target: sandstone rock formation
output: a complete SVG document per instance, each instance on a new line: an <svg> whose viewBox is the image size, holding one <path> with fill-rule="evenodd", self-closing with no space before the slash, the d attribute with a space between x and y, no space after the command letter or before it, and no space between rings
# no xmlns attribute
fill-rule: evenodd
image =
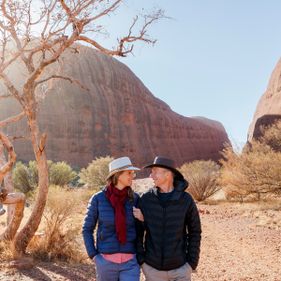
<svg viewBox="0 0 281 281"><path fill-rule="evenodd" d="M267 89L259 101L251 124L248 133L248 139L250 142L253 138L257 138L261 135L260 128L262 126L266 126L270 125L276 121L281 119L281 58L272 73L271 77L269 81Z"/></svg>
<svg viewBox="0 0 281 281"><path fill-rule="evenodd" d="M223 127L219 122L200 117L191 118L182 116L172 111L169 106L159 99L153 96L140 80L132 72L129 68L117 60L97 52L89 47L78 46L78 52L68 51L60 61L48 71L69 76L80 81L88 90L82 89L79 85L63 80L53 80L42 88L40 95L45 95L45 99L40 104L39 118L41 130L48 133L47 152L48 158L54 161L66 161L75 167L85 166L96 157L110 155L115 157L127 155L131 157L136 165L141 166L151 161L155 155L163 155L174 158L178 165L196 159L208 159L219 160L224 143L229 143L228 137ZM15 148L19 159L26 160L33 159L33 154L31 146L27 140L19 139L15 141ZM0 120L12 114L19 112L19 106L12 99L0 101ZM10 126L7 131L11 136L29 136L24 120L18 123ZM18 81L25 75L20 70L20 66L14 66L12 72ZM19 88L22 83L17 81Z"/></svg>

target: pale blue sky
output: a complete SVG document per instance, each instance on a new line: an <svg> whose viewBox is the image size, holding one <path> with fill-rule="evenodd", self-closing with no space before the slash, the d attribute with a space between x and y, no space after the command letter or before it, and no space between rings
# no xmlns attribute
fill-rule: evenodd
<svg viewBox="0 0 281 281"><path fill-rule="evenodd" d="M125 0L128 8L122 9L117 21L110 17L110 28L120 30L128 24L128 16L129 10L134 12L141 8L161 7L173 19L161 21L152 28L150 34L159 40L154 47L139 45L135 47L134 56L120 60L128 66L136 74L155 96L163 100L176 112L185 116L202 116L220 121L224 126L232 142L239 144L246 141L248 128L251 122L259 99L266 89L271 74L281 54L281 16L281 0L275 0L176 0Z"/></svg>

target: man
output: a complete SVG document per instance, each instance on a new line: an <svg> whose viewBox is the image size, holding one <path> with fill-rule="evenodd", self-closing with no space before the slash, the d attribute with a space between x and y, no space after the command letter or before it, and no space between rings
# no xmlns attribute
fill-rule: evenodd
<svg viewBox="0 0 281 281"><path fill-rule="evenodd" d="M142 265L142 269L147 281L167 281L171 280L176 281L190 281L192 270L195 270L198 264L200 248L201 232L201 223L196 205L190 194L185 192L188 183L180 172L175 167L173 160L159 156L155 158L153 163L144 168L151 168L151 177L154 181L155 186L143 195L140 200L140 206L144 219L144 223L138 223L138 231L137 254L138 262Z"/></svg>

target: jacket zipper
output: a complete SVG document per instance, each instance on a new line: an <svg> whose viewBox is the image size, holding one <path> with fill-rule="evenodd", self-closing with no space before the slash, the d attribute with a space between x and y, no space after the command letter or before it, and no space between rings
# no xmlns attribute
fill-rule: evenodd
<svg viewBox="0 0 281 281"><path fill-rule="evenodd" d="M162 207L163 209L163 216L162 231L162 238L161 253L161 266L163 269L164 261L164 253L165 237L165 231L166 215L166 207Z"/></svg>

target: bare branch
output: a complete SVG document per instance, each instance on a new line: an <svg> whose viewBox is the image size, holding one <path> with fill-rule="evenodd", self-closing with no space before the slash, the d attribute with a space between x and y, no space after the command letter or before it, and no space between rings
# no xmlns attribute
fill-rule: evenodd
<svg viewBox="0 0 281 281"><path fill-rule="evenodd" d="M118 0L114 2L111 6L104 10L102 12L95 16L86 20L85 23L86 24L90 23L91 22L95 21L100 18L107 15L116 10L119 6L118 6L122 1L123 0Z"/></svg>
<svg viewBox="0 0 281 281"><path fill-rule="evenodd" d="M12 141L17 140L23 139L26 140L30 140L30 137L24 136L10 136L10 138Z"/></svg>
<svg viewBox="0 0 281 281"><path fill-rule="evenodd" d="M52 13L55 8L56 4L56 0L53 4L51 2L49 6L50 7L47 7L45 6L46 15L45 24L42 30L41 35L42 40L46 39L45 36L45 32L46 32L48 27L50 23L50 18Z"/></svg>
<svg viewBox="0 0 281 281"><path fill-rule="evenodd" d="M4 28L8 31L15 42L18 50L22 59L22 60L25 64L30 74L31 73L34 71L34 66L32 61L28 60L25 56L23 51L21 51L25 48L23 47L19 35L15 27L17 23L17 19L11 16L8 12L6 8L6 0L3 0L1 6L2 11L3 15L9 22L9 23L8 27L3 27L2 25L2 28ZM25 43L25 45L28 43L28 39ZM22 12L22 10L20 9L18 10Z"/></svg>
<svg viewBox="0 0 281 281"><path fill-rule="evenodd" d="M5 94L7 95L0 95L0 101L2 99L9 98L12 96L9 94Z"/></svg>
<svg viewBox="0 0 281 281"><path fill-rule="evenodd" d="M165 17L163 10L159 10L152 14L148 16L144 16L144 23L141 29L137 35L133 35L133 30L137 23L139 19L138 15L134 18L128 32L128 35L118 40L118 45L115 50L111 50L103 47L96 41L85 36L81 35L78 38L78 40L86 42L90 44L102 52L107 54L111 56L119 56L124 57L128 54L132 52L134 46L135 45L131 44L137 41L142 41L149 44L155 44L157 40L149 38L147 34L148 29L150 25L151 25L156 21L160 19ZM127 47L126 44L130 44Z"/></svg>
<svg viewBox="0 0 281 281"><path fill-rule="evenodd" d="M155 44L157 40L153 39L152 39L147 36L148 27L154 23L156 21L162 18L165 18L164 11L160 9L151 15L147 16L148 15L144 16L144 22L143 26L139 32L139 35L134 36L132 35L133 29L136 24L138 20L138 16L136 16L133 20L133 22L129 29L128 35L119 40L119 50L123 50L125 42L126 43L130 43L138 41L143 41L150 44Z"/></svg>
<svg viewBox="0 0 281 281"><path fill-rule="evenodd" d="M40 139L39 146L38 144L38 149L37 153L42 154L44 152L46 144L47 138L47 134L45 133L43 133Z"/></svg>
<svg viewBox="0 0 281 281"><path fill-rule="evenodd" d="M22 111L21 113L17 115L6 119L2 121L0 121L0 128L5 127L12 123L14 123L22 119L25 115L24 111L23 113Z"/></svg>
<svg viewBox="0 0 281 281"><path fill-rule="evenodd" d="M90 44L96 48L100 51L108 55L113 56L122 56L122 52L121 54L119 50L113 50L107 49L105 48L94 40L89 38L85 36L80 36L79 35L78 40L86 42Z"/></svg>
<svg viewBox="0 0 281 281"><path fill-rule="evenodd" d="M3 62L0 67L0 72L2 72L7 68L21 56L24 51L24 49L27 45L27 43L25 43L21 50L19 50L16 52L12 54L9 55L11 55L11 59L7 61L4 64L4 60L3 58ZM3 51L1 55L5 56L4 55L6 50L4 51Z"/></svg>
<svg viewBox="0 0 281 281"><path fill-rule="evenodd" d="M8 161L5 165L0 168L0 183L1 183L6 173L10 171L16 160L16 155L12 144L6 135L1 132L0 133L0 141L1 141L8 152Z"/></svg>
<svg viewBox="0 0 281 281"><path fill-rule="evenodd" d="M8 14L6 7L6 0L3 0L1 4L1 8L4 16L8 19L11 24L15 24L15 19Z"/></svg>
<svg viewBox="0 0 281 281"><path fill-rule="evenodd" d="M70 39L66 38L60 38L61 46L60 45L56 51L55 49L52 57L46 60L42 60L40 64L34 72L30 75L25 84L24 88L24 92L28 97L31 94L30 89L33 89L33 93L35 89L35 82L41 75L44 69L49 65L57 61L57 60L64 51L66 49L72 45L76 39L73 35Z"/></svg>
<svg viewBox="0 0 281 281"><path fill-rule="evenodd" d="M84 90L90 91L89 90L89 88L85 87L79 80L73 79L73 78L60 75L53 75L49 77L41 80L35 83L35 87L52 79L61 79L69 81L70 83L74 83L78 85Z"/></svg>
<svg viewBox="0 0 281 281"><path fill-rule="evenodd" d="M4 83L8 90L11 94L13 96L21 103L22 106L23 104L23 102L19 92L10 80L7 75L2 72L0 72L0 78L2 78L4 82Z"/></svg>
<svg viewBox="0 0 281 281"><path fill-rule="evenodd" d="M13 216L8 226L4 232L0 235L0 240L12 240L14 237L20 225L21 221L23 217L25 201L25 195L22 193L10 193L5 197L5 201L4 199L2 203L10 205L11 204L15 204L15 208Z"/></svg>

